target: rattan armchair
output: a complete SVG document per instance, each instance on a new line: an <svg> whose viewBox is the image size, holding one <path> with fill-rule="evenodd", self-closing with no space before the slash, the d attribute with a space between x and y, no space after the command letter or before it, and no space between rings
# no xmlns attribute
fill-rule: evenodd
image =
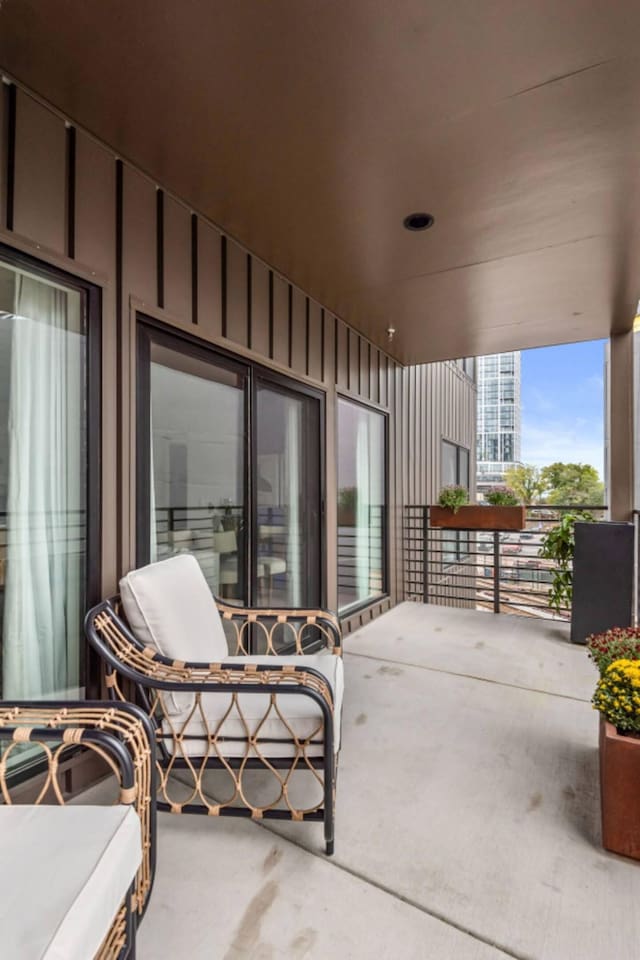
<svg viewBox="0 0 640 960"><path fill-rule="evenodd" d="M20 771L19 751L30 748L29 771L36 778L36 793L27 804L14 807L16 813L25 812L26 826L19 837L26 851L29 838L26 834L39 824L30 812L32 808L51 804L65 806L63 763L71 753L86 750L98 755L115 776L119 785L118 804L135 809L139 823L135 828L135 842L141 841L141 850L133 851L133 861L140 864L133 881L114 915L106 914L104 926L93 932L96 945L113 916L111 925L95 956L96 960L130 960L135 956L136 928L147 907L153 883L156 854L156 773L153 729L146 714L135 705L87 701L6 702L0 702L0 796L2 805L14 806L16 793L24 788L24 778L17 775ZM75 897L73 919L58 917L50 903L44 913L43 939L47 942L50 932L45 925L49 923L58 938L65 921L74 937L74 928L83 926L82 896ZM58 865L58 877L66 870L73 870L73 850L65 848L64 862ZM33 931L34 921L25 902L25 923L32 927L26 938L33 947L37 939ZM6 922L3 926L3 947L17 957ZM68 939L65 944L49 945L56 955L72 955ZM99 850L100 858L93 875L107 867L107 852ZM73 828L78 824L75 816L84 806L74 804L68 811ZM74 835L74 841L85 846L92 840L88 835ZM100 815L92 804L91 822L98 825ZM118 892L112 878L105 877L106 888ZM43 904L33 902L34 916L43 913ZM51 874L53 864L43 863L47 875ZM107 832L110 838L115 821L107 823ZM38 856L47 858L46 846L38 851ZM23 862L21 870L23 887L25 883Z"/></svg>
<svg viewBox="0 0 640 960"><path fill-rule="evenodd" d="M107 688L118 701L134 695L153 720L157 738L158 808L169 812L301 821L323 821L326 853L333 854L335 795L343 686L341 634L338 618L323 610L270 610L242 609L214 600L193 556L180 555L131 573L121 581L121 594L94 607L85 620L87 639L105 663ZM293 775L304 771L315 796L295 797L300 785ZM205 773L218 770L225 783L205 783ZM261 795L267 779L273 795Z"/></svg>

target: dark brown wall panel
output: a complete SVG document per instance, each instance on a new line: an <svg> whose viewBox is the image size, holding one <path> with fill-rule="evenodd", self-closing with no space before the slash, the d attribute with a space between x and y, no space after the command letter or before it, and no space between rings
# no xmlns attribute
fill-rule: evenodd
<svg viewBox="0 0 640 960"><path fill-rule="evenodd" d="M152 183L125 163L124 169L123 196L123 295L126 303L129 294L152 304L156 304L157 290L157 275L156 189Z"/></svg>
<svg viewBox="0 0 640 960"><path fill-rule="evenodd" d="M14 231L63 255L66 251L66 134L64 121L18 89L16 111L15 186L14 197Z"/></svg>
<svg viewBox="0 0 640 960"><path fill-rule="evenodd" d="M267 266L256 258L252 258L251 275L251 317L252 339L251 346L254 351L266 359L269 355L269 270Z"/></svg>
<svg viewBox="0 0 640 960"><path fill-rule="evenodd" d="M76 140L75 223L75 258L79 263L88 265L97 272L112 277L115 271L115 215L114 211L116 166L113 154L82 132L77 130Z"/></svg>
<svg viewBox="0 0 640 960"><path fill-rule="evenodd" d="M380 403L386 406L389 402L390 362L388 356L386 355L381 355L380 362Z"/></svg>
<svg viewBox="0 0 640 960"><path fill-rule="evenodd" d="M349 389L348 365L349 358L348 355L348 349L349 331L346 325L342 321L338 320L336 326L336 360L337 364L336 377L336 384L343 389Z"/></svg>
<svg viewBox="0 0 640 960"><path fill-rule="evenodd" d="M357 333L349 328L348 332L349 354L348 361L349 365L347 373L348 377L348 389L354 393L360 393L360 345L361 339Z"/></svg>
<svg viewBox="0 0 640 960"><path fill-rule="evenodd" d="M369 375L370 381L370 397L373 402L380 403L380 351L372 345L371 348L371 363Z"/></svg>
<svg viewBox="0 0 640 960"><path fill-rule="evenodd" d="M221 337L222 324L221 315L221 240L220 233L201 219L198 219L198 274L197 278L198 320L198 327L202 334L211 338Z"/></svg>
<svg viewBox="0 0 640 960"><path fill-rule="evenodd" d="M9 85L2 83L0 86L0 227L6 227L6 204L7 198L6 193L7 187L6 182L7 162L8 140L8 120L7 111L9 92Z"/></svg>
<svg viewBox="0 0 640 960"><path fill-rule="evenodd" d="M227 275L226 298L226 307L227 313L226 322L227 338L243 346L247 346L248 342L247 260L247 254L235 241L227 237L226 246L226 267Z"/></svg>
<svg viewBox="0 0 640 960"><path fill-rule="evenodd" d="M307 343L306 302L306 296L297 288L293 286L292 293L291 357L291 367L297 373L306 375L306 347Z"/></svg>
<svg viewBox="0 0 640 960"><path fill-rule="evenodd" d="M370 372L372 360L370 343L361 337L360 348L360 390L361 396L365 399L371 399L370 382L371 377Z"/></svg>
<svg viewBox="0 0 640 960"><path fill-rule="evenodd" d="M311 299L309 302L309 332L308 355L309 376L318 381L322 380L322 351L323 347L322 338L322 313L320 305Z"/></svg>
<svg viewBox="0 0 640 960"><path fill-rule="evenodd" d="M164 196L164 308L182 322L189 323L192 318L192 282L191 259L191 222L190 211L170 197Z"/></svg>
<svg viewBox="0 0 640 960"><path fill-rule="evenodd" d="M324 344L323 365L324 370L323 381L330 389L334 384L336 379L335 368L335 341L336 319L326 309L324 312Z"/></svg>
<svg viewBox="0 0 640 960"><path fill-rule="evenodd" d="M289 284L279 276L274 274L273 279L273 358L281 364L288 365L289 359L289 305L288 298Z"/></svg>

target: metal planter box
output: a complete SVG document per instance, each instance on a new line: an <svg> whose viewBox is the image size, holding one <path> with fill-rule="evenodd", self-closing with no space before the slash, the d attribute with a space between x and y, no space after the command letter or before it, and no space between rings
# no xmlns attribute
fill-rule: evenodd
<svg viewBox="0 0 640 960"><path fill-rule="evenodd" d="M634 563L634 524L621 522L577 522L575 526L575 548L573 568L573 594L571 628L571 642L584 644L589 634L602 632L614 626L624 627L632 624L633 579Z"/></svg>
<svg viewBox="0 0 640 960"><path fill-rule="evenodd" d="M429 512L429 520L432 527L451 529L484 530L519 531L525 529L526 519L526 511L524 506L462 505L455 514L451 509L438 506L431 506Z"/></svg>

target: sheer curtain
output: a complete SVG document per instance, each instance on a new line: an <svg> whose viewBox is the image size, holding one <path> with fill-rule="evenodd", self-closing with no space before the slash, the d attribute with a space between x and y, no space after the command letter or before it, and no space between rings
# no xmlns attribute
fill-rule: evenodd
<svg viewBox="0 0 640 960"><path fill-rule="evenodd" d="M149 443L150 447L149 476L149 521L150 539L149 562L154 563L159 559L158 554L158 541L157 518L156 500L154 458L153 410L150 397L149 424Z"/></svg>
<svg viewBox="0 0 640 960"><path fill-rule="evenodd" d="M82 402L84 339L80 331L79 298L43 281L17 274L13 323L8 426L9 465L7 503L7 563L3 634L3 698L31 698L79 694L78 688L85 539L84 440L82 427L85 415Z"/></svg>
<svg viewBox="0 0 640 960"><path fill-rule="evenodd" d="M287 567L288 577L288 603L293 607L300 607L302 598L301 567L302 536L300 510L300 491L302 407L298 401L289 401L287 409L285 468L286 501L288 508Z"/></svg>
<svg viewBox="0 0 640 960"><path fill-rule="evenodd" d="M356 445L356 513L355 574L356 594L358 599L367 598L370 592L370 547L371 493L370 489L371 443L371 433L369 419L360 415L357 422Z"/></svg>

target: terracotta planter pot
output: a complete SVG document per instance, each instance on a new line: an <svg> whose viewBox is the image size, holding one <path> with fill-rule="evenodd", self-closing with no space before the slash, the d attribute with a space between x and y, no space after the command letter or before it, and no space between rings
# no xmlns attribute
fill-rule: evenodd
<svg viewBox="0 0 640 960"><path fill-rule="evenodd" d="M599 748L602 832L602 842L605 849L640 861L640 738L619 735L614 727L601 716Z"/></svg>
<svg viewBox="0 0 640 960"><path fill-rule="evenodd" d="M519 531L524 529L526 524L526 511L524 506L492 506L468 505L460 507L456 514L451 509L438 506L430 507L429 516L430 526L451 529L465 529Z"/></svg>

